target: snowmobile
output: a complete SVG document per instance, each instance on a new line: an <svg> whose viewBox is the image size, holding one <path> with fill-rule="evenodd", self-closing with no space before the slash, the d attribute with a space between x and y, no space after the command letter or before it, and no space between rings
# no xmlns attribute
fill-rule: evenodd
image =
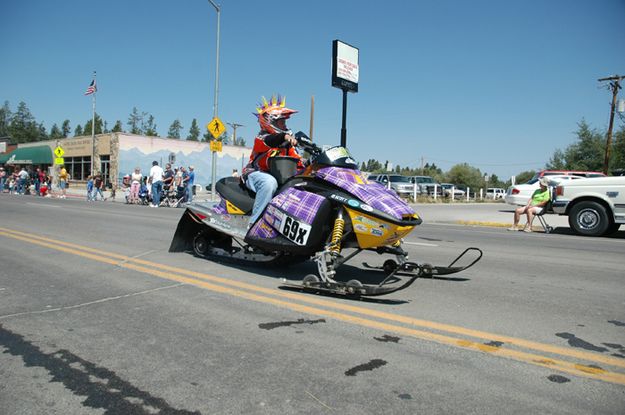
<svg viewBox="0 0 625 415"><path fill-rule="evenodd" d="M408 287L418 278L446 275L462 271L472 266L482 258L482 250L473 247L468 248L446 267L408 261L407 252L402 249L402 239L423 221L420 216L393 191L376 182L370 182L359 170L356 162L344 146L318 147L303 132L295 134L299 147L309 155L304 171L296 172L297 158L278 156L270 158L269 167L279 186L275 196L255 223L248 224L255 196L238 178L230 177L223 178L216 183L216 190L221 199L219 203L193 203L188 205L179 222L169 252L192 252L198 256L218 261L229 260L267 265L286 265L313 259L317 265L318 273L305 276L301 283L285 283L307 291L322 292L356 297L385 295ZM337 268L364 250L393 255L396 259L389 259L377 268L364 263L364 267L381 270L384 274L379 284L366 284L354 279L345 282L335 279ZM353 252L345 255L345 248L355 248ZM460 262L467 262L465 266L456 265Z"/></svg>

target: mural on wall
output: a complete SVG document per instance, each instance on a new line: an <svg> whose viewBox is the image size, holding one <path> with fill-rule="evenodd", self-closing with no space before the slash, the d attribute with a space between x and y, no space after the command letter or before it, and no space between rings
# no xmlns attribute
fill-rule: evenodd
<svg viewBox="0 0 625 415"><path fill-rule="evenodd" d="M118 178L121 179L124 175L132 173L136 166L140 168L143 175L148 176L153 161L157 161L162 166L168 163L171 155L176 159L171 166L194 166L195 176L195 183L204 186L211 184L212 166L212 154L208 143L182 140L140 136L128 134L119 133L119 163ZM252 148L223 145L223 151L216 154L216 179L232 175L233 169L237 169L240 174L243 165L247 164Z"/></svg>

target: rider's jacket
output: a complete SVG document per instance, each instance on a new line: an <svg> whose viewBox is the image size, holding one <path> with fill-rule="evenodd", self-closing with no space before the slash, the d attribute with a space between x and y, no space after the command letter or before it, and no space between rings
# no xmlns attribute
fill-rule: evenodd
<svg viewBox="0 0 625 415"><path fill-rule="evenodd" d="M248 175L255 171L269 171L268 158L276 156L288 156L298 158L298 163L297 168L301 170L304 166L299 155L293 147L284 148L279 146L285 142L285 133L269 134L262 130L255 139L251 155L248 163L243 170L242 175L243 180L246 180Z"/></svg>

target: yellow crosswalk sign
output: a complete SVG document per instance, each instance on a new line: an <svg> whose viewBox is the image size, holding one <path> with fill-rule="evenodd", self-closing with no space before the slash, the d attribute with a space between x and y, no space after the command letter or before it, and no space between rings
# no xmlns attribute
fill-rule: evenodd
<svg viewBox="0 0 625 415"><path fill-rule="evenodd" d="M58 146L54 149L54 153L57 158L62 158L65 153L62 147Z"/></svg>
<svg viewBox="0 0 625 415"><path fill-rule="evenodd" d="M216 139L220 137L225 131L225 127L224 125L218 117L215 117L208 123L206 127L209 133Z"/></svg>

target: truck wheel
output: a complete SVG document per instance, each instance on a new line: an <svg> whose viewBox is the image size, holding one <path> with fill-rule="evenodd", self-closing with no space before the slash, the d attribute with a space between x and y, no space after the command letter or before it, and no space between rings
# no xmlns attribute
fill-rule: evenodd
<svg viewBox="0 0 625 415"><path fill-rule="evenodd" d="M591 201L582 201L574 205L569 214L569 224L572 229L579 234L586 236L600 236L606 233L610 224L606 210L601 204Z"/></svg>
<svg viewBox="0 0 625 415"><path fill-rule="evenodd" d="M606 235L611 235L617 232L619 229L621 225L622 224L615 223L611 223L606 232Z"/></svg>

